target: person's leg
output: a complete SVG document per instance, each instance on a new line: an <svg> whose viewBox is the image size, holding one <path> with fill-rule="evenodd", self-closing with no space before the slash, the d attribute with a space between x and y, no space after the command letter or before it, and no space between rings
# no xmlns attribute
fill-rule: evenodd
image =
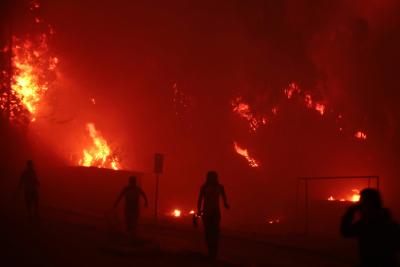
<svg viewBox="0 0 400 267"><path fill-rule="evenodd" d="M136 213L132 214L132 219L130 233L130 237L132 240L136 239L137 230L138 218L139 217L137 213L135 212Z"/></svg>
<svg viewBox="0 0 400 267"><path fill-rule="evenodd" d="M36 192L33 194L32 203L32 215L35 220L39 220L39 197L38 192Z"/></svg>
<svg viewBox="0 0 400 267"><path fill-rule="evenodd" d="M30 192L25 192L25 203L27 211L28 220L31 222L33 218L33 208L32 193Z"/></svg>
<svg viewBox="0 0 400 267"><path fill-rule="evenodd" d="M125 214L124 212L125 218L125 223L127 232L130 233L132 226L132 218L133 220L131 212L129 210L125 209Z"/></svg>
<svg viewBox="0 0 400 267"><path fill-rule="evenodd" d="M211 250L212 242L211 244L212 236L210 220L209 216L204 216L204 214L202 218L204 229L204 231L205 239L208 251L208 254L211 255Z"/></svg>
<svg viewBox="0 0 400 267"><path fill-rule="evenodd" d="M220 220L220 216L217 214L213 216L211 221L210 222L210 240L210 257L214 259L216 259L218 254L218 245L220 229L219 230Z"/></svg>

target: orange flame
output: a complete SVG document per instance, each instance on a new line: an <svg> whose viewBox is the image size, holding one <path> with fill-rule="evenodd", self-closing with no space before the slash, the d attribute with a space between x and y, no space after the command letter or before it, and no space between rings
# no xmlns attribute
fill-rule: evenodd
<svg viewBox="0 0 400 267"><path fill-rule="evenodd" d="M355 189L352 190L353 194L351 197L351 201L354 202L358 202L360 199L360 194L359 190Z"/></svg>
<svg viewBox="0 0 400 267"><path fill-rule="evenodd" d="M181 212L182 214L181 210L177 209L174 209L172 213L172 216L175 217L181 217Z"/></svg>
<svg viewBox="0 0 400 267"><path fill-rule="evenodd" d="M44 72L53 71L58 63L58 57L48 58L44 58L47 51L47 38L44 34L40 40L39 46L35 47L28 39L21 44L18 44L13 47L13 59L12 63L14 68L13 73L11 88L24 107L32 116L33 121L37 112L39 103L49 88L49 83L47 79L43 79Z"/></svg>
<svg viewBox="0 0 400 267"><path fill-rule="evenodd" d="M58 58L50 55L48 44L48 36L52 34L51 26L48 24L49 30L36 36L26 36L23 38L12 37L11 56L11 68L10 73L6 75L11 77L11 86L10 90L2 94L1 99L1 109L9 109L9 116L11 120L19 119L21 113L27 114L31 121L35 120L39 109L39 105L49 88L52 77L55 77L55 71L59 62ZM40 4L36 1L31 1L31 12L39 8ZM36 17L34 20L38 23L43 23L41 19Z"/></svg>
<svg viewBox="0 0 400 267"><path fill-rule="evenodd" d="M276 219L269 219L268 222L270 224L279 224L280 223L280 219L278 218Z"/></svg>
<svg viewBox="0 0 400 267"><path fill-rule="evenodd" d="M233 111L235 112L241 117L247 120L249 124L250 129L254 131L256 131L260 126L264 125L268 122L267 121L266 117L262 117L258 118L253 114L249 105L243 101L241 97L237 97L232 103Z"/></svg>
<svg viewBox="0 0 400 267"><path fill-rule="evenodd" d="M116 170L120 170L120 164L118 158L114 155L112 155L111 150L107 142L102 136L96 129L94 123L87 123L86 127L93 142L93 146L88 149L84 149L82 157L79 162L79 165L88 167L92 166L100 168L110 168Z"/></svg>
<svg viewBox="0 0 400 267"><path fill-rule="evenodd" d="M325 111L325 105L320 103L316 103L315 106L315 110L317 111L322 115L324 115Z"/></svg>
<svg viewBox="0 0 400 267"><path fill-rule="evenodd" d="M259 167L259 163L256 159L251 157L249 154L248 150L240 147L235 141L234 144L234 148L237 153L242 156L246 159L250 167L255 168Z"/></svg>
<svg viewBox="0 0 400 267"><path fill-rule="evenodd" d="M366 140L367 138L367 137L366 133L365 133L361 131L357 131L355 134L355 137L358 139L362 140Z"/></svg>
<svg viewBox="0 0 400 267"><path fill-rule="evenodd" d="M348 196L349 197L337 199L332 196L331 196L326 200L331 201L337 201L337 200L342 202L346 201L353 202L358 202L360 199L360 191L357 189L352 189L352 195Z"/></svg>
<svg viewBox="0 0 400 267"><path fill-rule="evenodd" d="M294 93L300 93L300 91L301 91L299 87L296 83L293 82L289 84L287 88L284 89L284 92L288 99L291 99Z"/></svg>
<svg viewBox="0 0 400 267"><path fill-rule="evenodd" d="M297 93L299 97L304 97L304 102L306 107L310 109L314 109L316 111L320 113L320 115L324 115L325 113L326 106L323 104L319 102L315 102L313 99L312 95L309 93L304 93L302 90L296 83L293 82L288 85L288 87L284 89L284 92L287 98L287 99L291 99L293 97L294 93Z"/></svg>

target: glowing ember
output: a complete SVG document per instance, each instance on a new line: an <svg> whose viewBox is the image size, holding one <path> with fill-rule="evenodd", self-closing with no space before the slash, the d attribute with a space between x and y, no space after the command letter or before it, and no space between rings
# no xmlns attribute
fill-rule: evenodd
<svg viewBox="0 0 400 267"><path fill-rule="evenodd" d="M249 104L244 102L241 97L237 97L232 103L233 112L235 112L241 117L247 120L249 124L250 129L254 131L256 131L260 126L264 125L268 122L267 121L266 117L262 117L258 118L254 115L249 105Z"/></svg>
<svg viewBox="0 0 400 267"><path fill-rule="evenodd" d="M59 62L58 58L50 55L48 44L48 38L52 33L50 25L47 31L36 36L26 36L20 39L13 35L11 50L11 88L2 94L0 99L2 103L1 106L3 110L7 109L11 120L18 119L21 114L28 115L29 120L34 121L38 112L40 103L49 88L51 80L55 78L55 71ZM31 1L31 12L40 7L38 1ZM36 23L42 24L43 20L37 17L35 19Z"/></svg>
<svg viewBox="0 0 400 267"><path fill-rule="evenodd" d="M294 82L293 82L288 85L288 87L283 90L285 95L287 99L292 99L296 92L296 96L302 101L304 101L306 107L313 110L317 111L320 115L325 115L326 111L326 105L320 102L315 101L315 100L311 94L307 92L305 92ZM367 138L367 134L366 133L361 131L357 131L354 135L357 139L364 140L368 139ZM336 116L336 120L337 122L343 119L343 115L342 114L338 114L334 116ZM340 126L338 127L339 131L343 132L344 128Z"/></svg>
<svg viewBox="0 0 400 267"><path fill-rule="evenodd" d="M363 132L362 131L358 131L355 133L355 137L358 139L365 140L367 139L367 135Z"/></svg>
<svg viewBox="0 0 400 267"><path fill-rule="evenodd" d="M284 92L288 99L291 99L294 93L300 93L300 91L299 87L296 83L292 82L292 84L291 82L285 90L284 88Z"/></svg>
<svg viewBox="0 0 400 267"><path fill-rule="evenodd" d="M316 112L317 111L322 115L324 115L325 109L325 105L324 105L320 103L316 103L315 108Z"/></svg>
<svg viewBox="0 0 400 267"><path fill-rule="evenodd" d="M107 142L96 129L94 123L88 123L86 126L93 143L89 149L84 149L82 157L80 161L79 160L79 165L88 167L92 166L100 168L110 168L116 170L120 169L120 164L117 157L111 153L111 150Z"/></svg>
<svg viewBox="0 0 400 267"><path fill-rule="evenodd" d="M187 95L185 94L184 90L180 87L179 87L177 83L174 83L172 87L173 98L172 99L174 107L175 113L178 117L184 117L188 110L191 105L191 98Z"/></svg>
<svg viewBox="0 0 400 267"><path fill-rule="evenodd" d="M268 220L268 223L271 224L279 224L280 223L280 219L278 218L276 219L272 219Z"/></svg>
<svg viewBox="0 0 400 267"><path fill-rule="evenodd" d="M258 161L250 156L247 149L241 148L235 141L234 143L234 148L237 153L242 156L246 159L250 167L255 168L259 167L259 165Z"/></svg>
<svg viewBox="0 0 400 267"><path fill-rule="evenodd" d="M312 108L313 106L313 102L310 94L306 94L305 97L304 102L305 100L306 105L308 108Z"/></svg>
<svg viewBox="0 0 400 267"><path fill-rule="evenodd" d="M298 96L303 98L306 107L310 109L313 109L318 112L322 115L324 115L326 109L325 105L319 102L314 101L312 95L309 93L304 93L296 83L293 82L288 85L288 87L284 89L284 92L287 98L287 99L291 99L296 92Z"/></svg>
<svg viewBox="0 0 400 267"><path fill-rule="evenodd" d="M177 209L175 209L175 211L174 209L172 213L173 217L178 217L176 218L181 217L181 210Z"/></svg>

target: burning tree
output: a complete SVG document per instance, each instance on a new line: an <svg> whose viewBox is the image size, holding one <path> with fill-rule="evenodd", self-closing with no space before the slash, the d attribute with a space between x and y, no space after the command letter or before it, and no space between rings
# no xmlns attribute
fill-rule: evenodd
<svg viewBox="0 0 400 267"><path fill-rule="evenodd" d="M44 24L44 20L35 14L40 7L40 3L36 1L31 1L30 6L31 15L34 17L33 23L43 30L39 34L20 36L13 35L6 46L2 50L3 53L8 54L10 65L9 69L2 70L2 91L0 97L0 107L2 111L6 113L10 121L16 121L21 122L28 121L35 121L40 109L40 104L49 88L56 75L56 68L60 60L50 52L48 44L50 36L54 34L52 27Z"/></svg>
<svg viewBox="0 0 400 267"><path fill-rule="evenodd" d="M83 150L82 157L79 161L79 165L88 167L93 166L100 168L110 168L118 171L121 167L117 156L113 154L107 142L98 130L96 130L94 123L88 123L86 126L87 131L88 131L92 141L92 145L88 148Z"/></svg>

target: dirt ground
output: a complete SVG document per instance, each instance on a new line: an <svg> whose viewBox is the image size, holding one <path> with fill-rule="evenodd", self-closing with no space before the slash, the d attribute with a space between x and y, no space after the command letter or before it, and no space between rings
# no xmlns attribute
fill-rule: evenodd
<svg viewBox="0 0 400 267"><path fill-rule="evenodd" d="M328 266L337 267L354 266L355 243L338 243L302 237L257 237L225 232L221 238L219 260L215 262L209 261L205 255L205 250L201 228L197 229L184 225L162 222L156 223L143 221L139 228L141 244L128 244L122 235L118 240L110 241L110 234L103 220L49 209L42 212L40 224L34 225L27 223L24 217L13 214L3 214L1 222L1 249L3 266L138 266L307 266Z"/></svg>

